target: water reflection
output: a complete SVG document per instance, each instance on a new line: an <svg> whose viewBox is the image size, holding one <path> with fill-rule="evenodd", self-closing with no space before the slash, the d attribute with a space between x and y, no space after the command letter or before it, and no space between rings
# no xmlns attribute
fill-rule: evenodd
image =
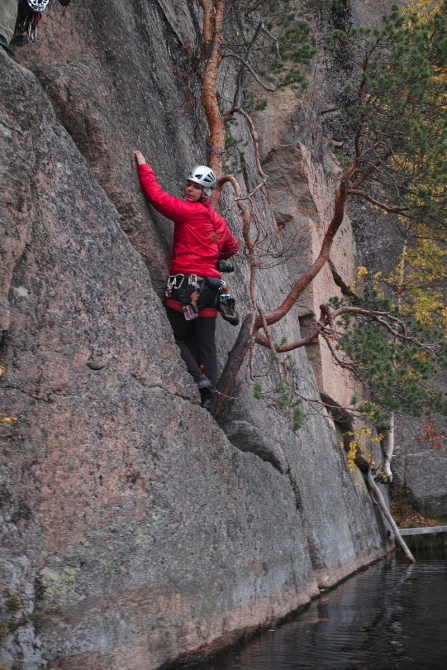
<svg viewBox="0 0 447 670"><path fill-rule="evenodd" d="M274 632L266 632L251 639L220 656L195 666L195 670L388 670L396 668L403 670L445 670L447 666L447 558L432 560L419 556L416 565L409 565L394 558L387 559L358 574L334 590L322 596L294 620L278 627Z"/></svg>

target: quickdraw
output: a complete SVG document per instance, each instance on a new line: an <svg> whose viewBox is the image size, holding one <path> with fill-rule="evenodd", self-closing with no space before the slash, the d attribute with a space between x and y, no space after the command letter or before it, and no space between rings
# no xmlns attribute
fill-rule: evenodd
<svg viewBox="0 0 447 670"><path fill-rule="evenodd" d="M17 46L23 46L27 44L30 39L33 43L37 37L37 26L41 19L41 14L48 6L50 0L22 0L18 9L18 16L14 36L12 42ZM69 4L69 2L61 2L64 6Z"/></svg>
<svg viewBox="0 0 447 670"><path fill-rule="evenodd" d="M199 281L203 281L205 278L195 275L178 274L169 276L165 293L165 298L170 298L172 294L172 289L181 289L186 278L188 285L193 286L195 290L200 292L200 286ZM180 279L180 283L176 282Z"/></svg>

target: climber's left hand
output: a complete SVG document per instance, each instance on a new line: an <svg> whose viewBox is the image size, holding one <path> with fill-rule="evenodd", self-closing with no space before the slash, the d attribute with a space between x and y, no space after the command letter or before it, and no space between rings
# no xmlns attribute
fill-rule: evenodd
<svg viewBox="0 0 447 670"><path fill-rule="evenodd" d="M141 165L146 163L146 161L143 155L140 151L134 151L134 154L138 165Z"/></svg>

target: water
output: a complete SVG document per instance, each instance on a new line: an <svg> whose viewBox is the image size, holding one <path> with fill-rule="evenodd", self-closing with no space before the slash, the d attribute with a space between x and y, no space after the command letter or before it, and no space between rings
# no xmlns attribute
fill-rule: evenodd
<svg viewBox="0 0 447 670"><path fill-rule="evenodd" d="M388 558L351 578L334 590L322 595L293 620L256 636L215 658L194 666L194 670L394 670L447 670L447 553L441 557L416 556L418 563L411 565L395 558Z"/></svg>

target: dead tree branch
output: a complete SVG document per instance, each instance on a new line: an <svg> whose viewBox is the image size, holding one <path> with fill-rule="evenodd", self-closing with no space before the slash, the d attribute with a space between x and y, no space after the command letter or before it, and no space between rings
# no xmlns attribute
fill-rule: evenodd
<svg viewBox="0 0 447 670"><path fill-rule="evenodd" d="M236 90L234 96L233 107L239 107L241 103L242 98L242 94L245 78L245 70L246 72L245 64L242 64L240 68L237 76L236 85ZM248 61L252 49L263 27L263 23L261 20L256 29L252 39L249 44L245 53L244 58L245 61Z"/></svg>
<svg viewBox="0 0 447 670"><path fill-rule="evenodd" d="M370 468L368 468L367 479L369 485L374 492L378 501L380 507L384 515L391 527L393 533L396 539L402 548L407 557L412 563L416 562L408 547L403 539L395 522L387 507L386 503L380 490L375 481Z"/></svg>
<svg viewBox="0 0 447 670"><path fill-rule="evenodd" d="M276 87L267 84L262 81L259 76L251 66L245 59L238 55L230 52L226 52L221 58L226 58L231 57L236 59L242 63L245 67L252 75L259 85L266 90L270 92L278 91Z"/></svg>

